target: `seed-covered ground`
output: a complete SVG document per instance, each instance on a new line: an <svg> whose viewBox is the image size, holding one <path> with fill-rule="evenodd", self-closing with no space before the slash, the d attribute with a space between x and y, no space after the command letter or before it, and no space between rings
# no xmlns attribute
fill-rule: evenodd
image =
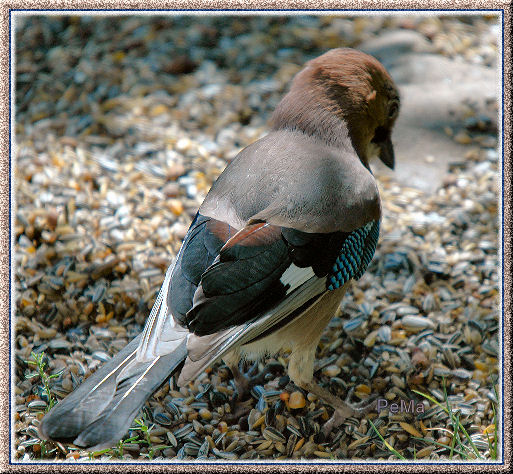
<svg viewBox="0 0 513 474"><path fill-rule="evenodd" d="M30 17L16 24L16 78L15 248L16 334L13 346L15 361L15 456L17 460L164 460L351 459L496 460L497 456L499 377L498 202L500 167L493 127L468 105L463 106L461 129L446 131L468 144L459 161L447 162L447 174L433 195L399 184L393 178L378 175L383 209L380 244L367 273L353 285L325 333L317 352L316 378L334 394L360 401L377 394L387 408L360 419L349 419L325 440L319 429L331 414L330 406L289 384L285 372L287 353L263 361L251 370L262 374L249 399L234 403L230 371L219 362L187 387L179 389L171 378L147 403L124 440L110 450L96 454L38 439L37 425L49 406L62 398L141 331L170 262L178 249L190 222L213 181L240 149L267 133L269 115L304 62L335 46L353 46L389 30L412 29L424 35L441 55L491 65L497 49L491 39L492 20L425 17L136 17Z"/></svg>

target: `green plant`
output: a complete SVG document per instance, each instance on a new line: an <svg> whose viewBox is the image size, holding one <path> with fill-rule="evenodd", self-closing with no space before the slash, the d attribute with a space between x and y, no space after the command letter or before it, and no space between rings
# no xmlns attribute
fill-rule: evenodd
<svg viewBox="0 0 513 474"><path fill-rule="evenodd" d="M102 450L89 452L88 455L90 459L100 456L104 454L110 454L111 458L115 458L122 459L123 457L125 445L126 445L135 441L139 441L139 436L134 436L129 438L120 440L116 446L111 448L107 448Z"/></svg>
<svg viewBox="0 0 513 474"><path fill-rule="evenodd" d="M125 445L126 445L139 440L139 436L134 436L124 440L120 440L115 448L113 448L113 453L117 458L122 459L123 457Z"/></svg>
<svg viewBox="0 0 513 474"><path fill-rule="evenodd" d="M148 427L145 422L141 419L134 419L135 423L138 425L138 429L143 433L144 439L140 440L140 442L145 443L148 447L148 453L143 455L148 457L151 461L155 454L156 450L151 440L150 432L153 427Z"/></svg>
<svg viewBox="0 0 513 474"><path fill-rule="evenodd" d="M483 458L460 420L459 413L455 413L452 408L448 399L446 388L445 378L443 378L444 404L440 403L432 396L416 390L413 391L443 409L448 414L451 427L452 427L452 438L450 447L432 440L428 440L424 438L413 438L419 440L439 446L449 450L449 455L451 460L455 452L467 461L470 457L482 460ZM468 442L470 447L463 443L461 433Z"/></svg>
<svg viewBox="0 0 513 474"><path fill-rule="evenodd" d="M498 416L497 409L494 402L492 402L493 420L493 435L491 438L488 429L485 430L485 434L487 435L490 457L494 460L498 460ZM499 398L496 386L494 385L493 390L494 388L495 397L498 402Z"/></svg>
<svg viewBox="0 0 513 474"><path fill-rule="evenodd" d="M30 366L35 366L36 371L30 373L25 376L26 379L31 379L39 376L42 384L44 393L48 401L43 413L48 412L57 402L55 398L53 397L50 385L51 380L60 376L62 371L55 374L47 374L46 371L45 353L43 352L39 353L31 352L32 360L27 360L26 363ZM47 457L57 450L55 448L49 449L46 440L40 440L39 447L40 445L40 455L41 459Z"/></svg>
<svg viewBox="0 0 513 474"><path fill-rule="evenodd" d="M135 419L134 422L138 427L133 428L141 431L144 437L135 436L119 441L117 446L97 451L88 452L89 459L93 459L104 454L108 454L114 458L122 459L123 457L125 446L130 443L136 443L148 446L148 453L143 453L142 456L148 457L151 461L158 450L168 447L164 445L154 445L151 439L150 433L153 426L149 426L141 419Z"/></svg>
<svg viewBox="0 0 513 474"><path fill-rule="evenodd" d="M385 447L395 455L398 459L402 460L406 460L407 459L403 456L396 450L386 441L385 440L381 434L377 429L373 423L369 418L368 422L369 421L372 427L376 433L377 435L383 443Z"/></svg>
<svg viewBox="0 0 513 474"><path fill-rule="evenodd" d="M62 370L55 374L48 375L45 370L46 368L45 355L44 351L38 354L31 351L31 355L32 359L25 362L30 366L35 366L38 372L33 372L26 375L26 378L29 379L39 376L43 385L43 389L46 397L48 399L47 406L45 409L45 413L49 411L56 403L56 399L53 397L50 386L50 380L58 377L62 374Z"/></svg>

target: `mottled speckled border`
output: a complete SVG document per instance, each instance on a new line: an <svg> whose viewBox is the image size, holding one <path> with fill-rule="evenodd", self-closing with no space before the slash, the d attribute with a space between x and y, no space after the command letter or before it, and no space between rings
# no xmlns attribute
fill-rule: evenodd
<svg viewBox="0 0 513 474"><path fill-rule="evenodd" d="M86 465L38 463L30 464L11 464L10 449L9 379L10 347L10 309L9 294L10 264L13 260L10 254L10 226L13 182L9 178L11 166L10 161L9 57L11 9L153 9L335 9L374 10L387 9L416 10L446 10L450 9L473 10L503 10L504 51L503 55L504 77L511 79L511 38L507 32L511 29L511 2L507 0L392 0L388 1L356 0L291 0L287 1L271 0L186 0L165 1L149 0L143 2L135 0L0 0L0 38L0 98L0 144L1 148L0 173L0 350L1 357L0 386L0 472L43 472L60 471L91 472L126 471L149 472L185 472L202 470L210 472L299 472L339 472L343 471L374 472L386 470L416 471L506 471L511 465L511 362L508 356L503 363L504 375L504 456L502 464L424 464L419 462L407 464L377 463L373 464L343 463L330 464L318 462L298 463L256 462L243 464L229 463L204 464L194 463L166 464L136 463L129 465L93 463ZM512 268L511 261L511 182L513 178L511 167L511 86L507 81L503 87L503 153L504 161L502 183L497 183L503 194L503 209L504 261L502 302L504 310L503 345L505 355L511 355L511 279Z"/></svg>

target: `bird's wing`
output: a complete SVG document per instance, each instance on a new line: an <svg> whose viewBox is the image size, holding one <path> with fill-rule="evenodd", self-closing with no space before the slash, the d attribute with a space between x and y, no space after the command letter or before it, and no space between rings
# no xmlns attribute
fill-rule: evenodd
<svg viewBox="0 0 513 474"><path fill-rule="evenodd" d="M207 297L200 291L200 297L191 311L195 325L216 328L212 334L197 332L188 336L187 348L188 356L180 374L179 383L184 384L193 379L203 370L221 357L233 347L254 341L289 323L308 309L327 291L340 288L352 278L357 279L364 273L374 253L379 235L379 221L373 221L350 233L308 234L287 228L281 228L281 235L284 245L288 247L289 264L278 280L274 279L270 284L272 289L256 292L248 305L246 292L250 293L255 290L237 282L237 288L244 287L239 294L229 293L225 290L234 288L230 285L222 285L214 289L220 294L214 293ZM220 313L227 315L228 324L223 324L219 317ZM224 306L223 301L228 297L231 304ZM241 306L237 308L237 301L239 297ZM303 244L293 246L294 241ZM232 262L226 262L228 268ZM227 274L233 269L227 268ZM274 299L266 295L274 295Z"/></svg>
<svg viewBox="0 0 513 474"><path fill-rule="evenodd" d="M361 276L372 257L377 240L378 224L372 223L352 232L307 233L262 222L249 224L233 235L227 224L199 215L193 223L170 275L170 282L164 286L161 307L167 306L167 317L161 319L165 313L155 312L154 319L149 319L143 338L147 336L150 343L142 343L139 347L153 347L151 355L167 353L171 344L180 343L185 332L189 332L188 352L190 360L199 361L209 354L217 358L236 343L248 342L303 311L325 292L343 285L347 280ZM221 235L227 240L221 246Z"/></svg>
<svg viewBox="0 0 513 474"><path fill-rule="evenodd" d="M198 213L187 234L175 262L168 270L162 287L147 322L138 351L138 361L148 360L172 351L189 332L199 335L212 334L241 324L268 310L289 294L298 286L316 274L325 276L345 237L346 233L310 234L264 223L249 224L239 231L228 224L202 215Z"/></svg>

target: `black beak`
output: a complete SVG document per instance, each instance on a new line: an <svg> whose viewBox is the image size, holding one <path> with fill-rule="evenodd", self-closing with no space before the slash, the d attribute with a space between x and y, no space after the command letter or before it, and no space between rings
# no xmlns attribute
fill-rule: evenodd
<svg viewBox="0 0 513 474"><path fill-rule="evenodd" d="M393 170L394 169L395 159L393 146L390 135L383 141L377 143L380 149L379 157L382 162L388 167Z"/></svg>

